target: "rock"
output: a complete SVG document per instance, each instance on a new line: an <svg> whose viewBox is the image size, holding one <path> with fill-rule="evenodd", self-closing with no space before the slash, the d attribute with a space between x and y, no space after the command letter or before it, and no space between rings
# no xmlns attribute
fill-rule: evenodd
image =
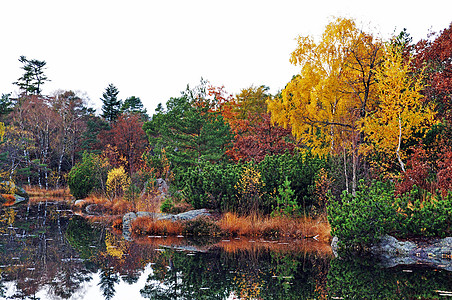
<svg viewBox="0 0 452 300"><path fill-rule="evenodd" d="M132 212L127 213L123 217L123 235L125 239L130 240L131 238L130 225L132 221L138 217L150 217L159 220L183 221L193 220L198 217L203 216L210 217L211 215L207 209L197 209L199 210L194 210L182 213L176 215L163 213L157 213L145 212L141 211L136 213Z"/></svg>
<svg viewBox="0 0 452 300"><path fill-rule="evenodd" d="M338 254L338 242L339 240L335 235L332 239L331 245L332 251L335 257L336 256L337 258Z"/></svg>
<svg viewBox="0 0 452 300"><path fill-rule="evenodd" d="M84 204L82 203L85 203L85 200L81 199L77 200L74 202L75 207L76 206L80 206Z"/></svg>
<svg viewBox="0 0 452 300"><path fill-rule="evenodd" d="M15 199L14 205L22 202L27 201L27 199L26 198L16 194L14 195Z"/></svg>
<svg viewBox="0 0 452 300"><path fill-rule="evenodd" d="M29 196L27 192L22 188L14 184L14 182L8 181L1 181L0 184L0 194L8 194L12 192L14 192L15 195L18 195L26 200L30 199L29 198Z"/></svg>
<svg viewBox="0 0 452 300"><path fill-rule="evenodd" d="M379 243L369 248L369 253L372 254L380 259L380 264L385 267L393 267L399 265L426 264L434 267L452 271L452 237L447 237L443 239L418 242L414 241L399 241L394 237L386 235L381 238ZM334 236L331 246L334 254L337 256L337 248L338 238Z"/></svg>
<svg viewBox="0 0 452 300"><path fill-rule="evenodd" d="M211 215L207 209L200 209L196 210L193 210L182 213L175 215L174 215L173 219L178 220L182 220L186 221L188 220L192 220L198 217L203 216L210 217Z"/></svg>
<svg viewBox="0 0 452 300"><path fill-rule="evenodd" d="M416 249L416 245L412 242L408 241L405 242L399 241L393 236L385 235L380 240L378 244L370 248L370 252L374 254L378 254L388 256L405 256L411 253Z"/></svg>
<svg viewBox="0 0 452 300"><path fill-rule="evenodd" d="M29 200L29 196L27 192L21 187L16 186L16 189L15 194L20 196L24 198L26 199L24 200Z"/></svg>
<svg viewBox="0 0 452 300"><path fill-rule="evenodd" d="M87 214L94 215L101 215L102 213L102 207L97 204L91 204L87 206L86 206L85 210Z"/></svg>
<svg viewBox="0 0 452 300"><path fill-rule="evenodd" d="M123 237L127 240L131 240L131 233L130 228L131 222L137 218L137 215L133 212L129 212L123 216Z"/></svg>
<svg viewBox="0 0 452 300"><path fill-rule="evenodd" d="M156 181L158 187L158 191L163 194L166 194L168 191L168 186L165 180L161 178L158 178Z"/></svg>

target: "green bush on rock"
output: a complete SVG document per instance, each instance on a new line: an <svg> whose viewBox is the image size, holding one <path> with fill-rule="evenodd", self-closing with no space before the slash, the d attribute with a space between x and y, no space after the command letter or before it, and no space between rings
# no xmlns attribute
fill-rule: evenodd
<svg viewBox="0 0 452 300"><path fill-rule="evenodd" d="M397 196L395 195L393 185L375 181L369 187L362 182L355 196L344 192L340 201L329 201L328 210L328 219L332 228L331 234L339 239L339 248L345 248L362 250L377 243L382 235L388 234L400 238L433 237L444 237L452 235L452 194L442 196L439 192L434 196L430 194L423 200L421 192L415 187L411 192Z"/></svg>

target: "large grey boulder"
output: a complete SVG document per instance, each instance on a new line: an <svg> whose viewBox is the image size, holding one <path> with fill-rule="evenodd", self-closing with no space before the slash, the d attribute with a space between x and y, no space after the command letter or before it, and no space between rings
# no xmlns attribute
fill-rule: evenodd
<svg viewBox="0 0 452 300"><path fill-rule="evenodd" d="M197 218L202 216L206 217L210 217L211 215L207 209L197 209L199 210L194 210L174 215L174 214L159 213L143 212L136 212L138 213L130 212L123 216L123 237L128 240L132 239L131 238L131 233L130 228L132 221L139 217L150 217L159 220L182 221L189 221Z"/></svg>

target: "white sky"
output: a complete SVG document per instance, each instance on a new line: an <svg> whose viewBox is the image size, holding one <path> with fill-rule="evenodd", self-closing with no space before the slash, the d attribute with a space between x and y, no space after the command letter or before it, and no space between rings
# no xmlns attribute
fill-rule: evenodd
<svg viewBox="0 0 452 300"><path fill-rule="evenodd" d="M29 59L45 60L47 64L46 74L51 81L42 86L44 94L50 94L57 89L82 91L91 99L91 106L101 108L100 98L110 82L120 90L119 98L124 99L131 96L139 96L151 115L158 103L165 103L171 97L178 97L187 84L194 87L202 77L216 86L224 85L229 93L235 94L252 85L268 85L273 93L283 88L298 70L289 63L289 55L295 48L295 38L299 35L317 35L322 33L325 26L335 16L354 18L365 29L370 28L384 38L388 38L393 33L406 28L415 41L426 37L429 30L442 31L452 22L452 0L413 1L409 0L381 0L377 1L357 0L297 0L257 0L204 0L125 0L121 1L107 0L1 0L0 5L0 93L17 93L17 87L11 84L23 74L19 57L24 54Z"/></svg>

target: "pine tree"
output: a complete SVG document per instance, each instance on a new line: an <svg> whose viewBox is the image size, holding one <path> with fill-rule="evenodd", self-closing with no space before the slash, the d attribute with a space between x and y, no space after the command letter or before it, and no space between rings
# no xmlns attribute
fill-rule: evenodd
<svg viewBox="0 0 452 300"><path fill-rule="evenodd" d="M24 65L21 67L24 71L23 76L18 79L14 84L17 85L22 92L25 96L30 95L41 95L41 85L49 80L43 71L46 64L46 61L41 61L34 59L29 60L24 56L20 56L19 61Z"/></svg>
<svg viewBox="0 0 452 300"><path fill-rule="evenodd" d="M119 93L118 89L112 84L109 84L102 96L101 100L103 103L102 108L102 112L101 116L110 124L114 122L120 114L120 110L122 105L122 101L117 97Z"/></svg>
<svg viewBox="0 0 452 300"><path fill-rule="evenodd" d="M134 113L140 114L143 120L146 121L150 118L147 114L147 110L144 107L142 102L140 98L135 96L130 96L132 97L127 98L122 105L121 109L121 113L131 113L136 114Z"/></svg>

